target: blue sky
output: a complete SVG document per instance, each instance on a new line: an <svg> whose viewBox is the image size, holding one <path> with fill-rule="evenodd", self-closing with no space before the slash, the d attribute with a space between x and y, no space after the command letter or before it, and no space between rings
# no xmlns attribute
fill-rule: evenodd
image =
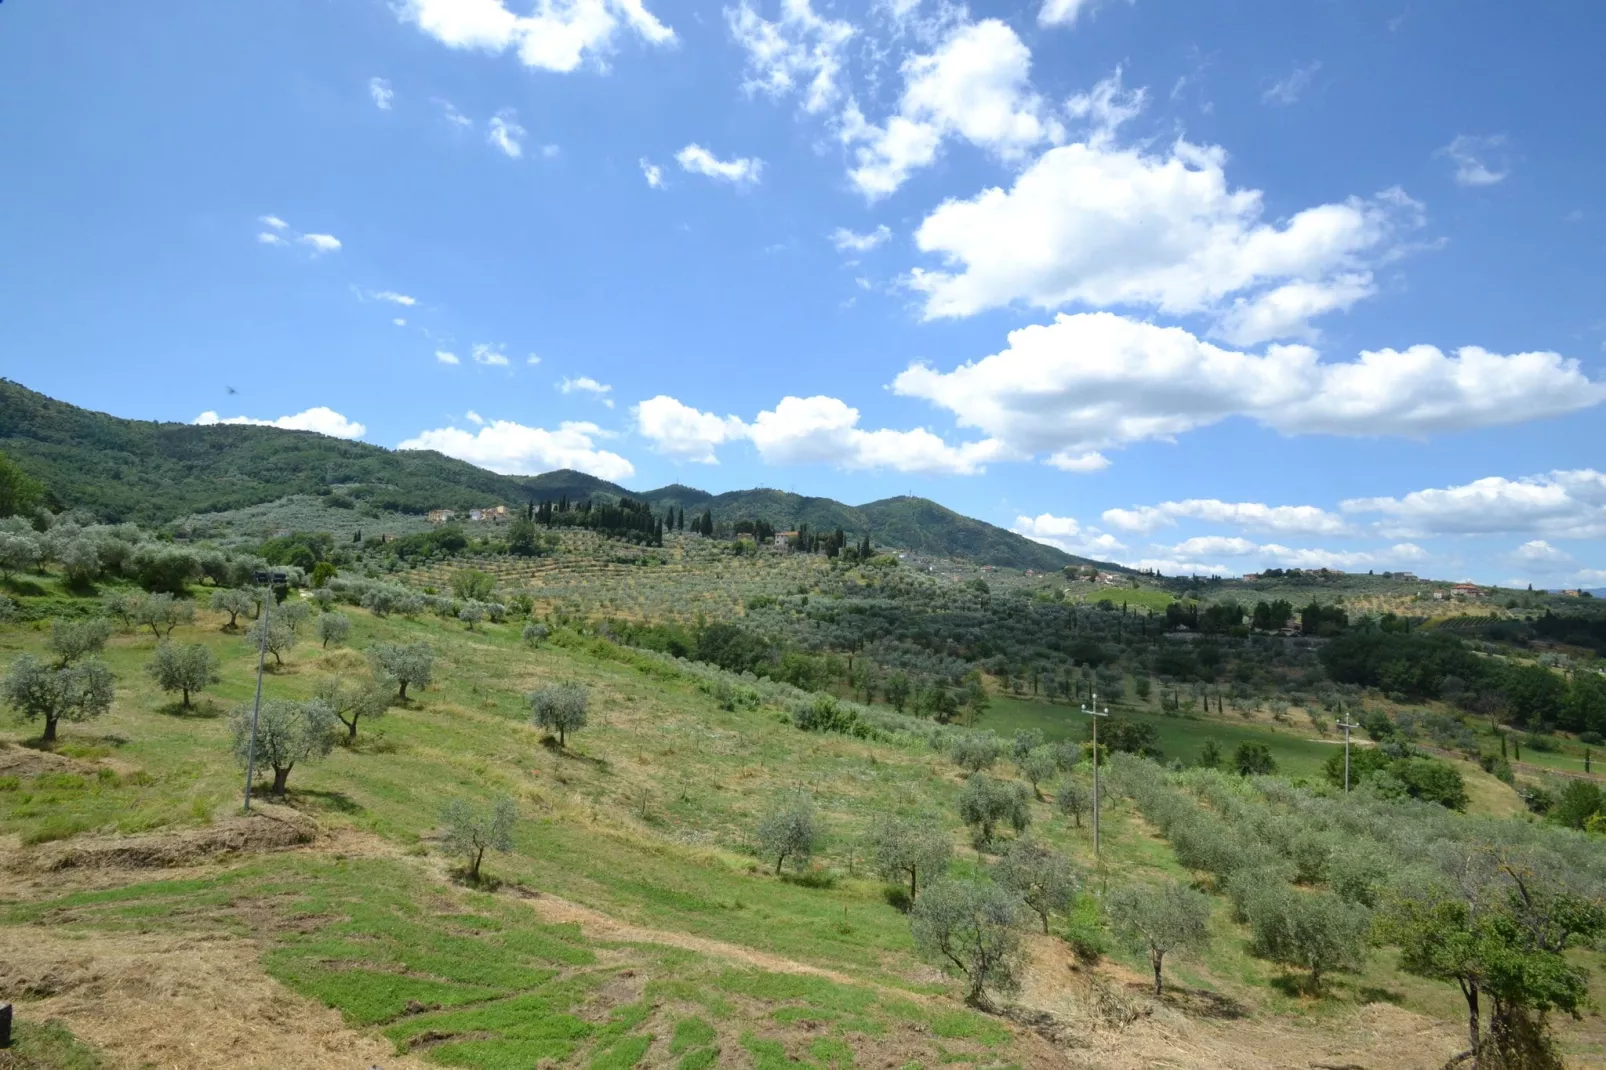
<svg viewBox="0 0 1606 1070"><path fill-rule="evenodd" d="M643 490L676 480L718 491L764 484L856 502L910 492L1077 552L1176 572L1326 565L1542 586L1606 586L1606 186L1606 127L1587 103L1606 99L1606 9L1583 4L1368 2L1213 5L1173 0L1051 0L1012 4L879 0L868 7L811 0L285 0L269 5L11 0L0 6L0 372L71 403L147 420L271 420L390 446L429 446L508 473L574 466Z"/></svg>

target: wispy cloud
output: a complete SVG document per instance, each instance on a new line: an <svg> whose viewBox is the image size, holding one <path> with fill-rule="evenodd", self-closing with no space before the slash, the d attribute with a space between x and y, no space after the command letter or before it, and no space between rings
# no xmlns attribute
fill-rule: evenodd
<svg viewBox="0 0 1606 1070"><path fill-rule="evenodd" d="M475 363L488 366L505 367L509 365L509 359L500 351L501 347L489 344L477 344L472 347L472 357Z"/></svg>
<svg viewBox="0 0 1606 1070"><path fill-rule="evenodd" d="M643 157L638 161L648 186L656 189L664 187L663 171L660 167L651 163L647 158Z"/></svg>
<svg viewBox="0 0 1606 1070"><path fill-rule="evenodd" d="M489 122L487 139L490 144L511 158L520 158L523 153L522 138L526 137L526 131L517 121L515 110L510 108L499 111Z"/></svg>
<svg viewBox="0 0 1606 1070"><path fill-rule="evenodd" d="M441 363L449 365L460 365L460 359L456 354L445 350L436 350L435 355L436 359Z"/></svg>
<svg viewBox="0 0 1606 1070"><path fill-rule="evenodd" d="M684 148L675 156L682 170L738 185L751 185L759 182L764 162L758 159L737 157L727 161L720 160L709 151L693 142Z"/></svg>
<svg viewBox="0 0 1606 1070"><path fill-rule="evenodd" d="M1480 187L1498 184L1509 175L1509 166L1504 149L1508 139L1503 135L1481 136L1459 135L1447 145L1437 151L1435 155L1449 158L1456 166L1454 180L1459 186Z"/></svg>
<svg viewBox="0 0 1606 1070"><path fill-rule="evenodd" d="M582 376L575 378L566 377L558 382L557 387L562 394L581 393L588 393L594 395L607 407L612 408L614 404L613 400L607 396L613 389L611 385L604 384L588 376Z"/></svg>
<svg viewBox="0 0 1606 1070"><path fill-rule="evenodd" d="M1293 71L1286 76L1272 83L1262 94L1262 102L1269 104L1286 106L1295 103L1311 85L1322 64L1318 61L1305 66L1296 66Z"/></svg>
<svg viewBox="0 0 1606 1070"><path fill-rule="evenodd" d="M382 110L391 110L394 97L394 92L389 81L380 77L372 77L368 85L370 95L376 107Z"/></svg>
<svg viewBox="0 0 1606 1070"><path fill-rule="evenodd" d="M847 228L839 227L830 233L830 239L837 251L867 252L874 249L890 239L891 231L886 225L880 225L866 234L859 234Z"/></svg>

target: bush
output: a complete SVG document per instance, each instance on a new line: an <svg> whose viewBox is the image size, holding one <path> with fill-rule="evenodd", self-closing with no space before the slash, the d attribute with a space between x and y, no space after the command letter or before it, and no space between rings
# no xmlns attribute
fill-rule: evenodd
<svg viewBox="0 0 1606 1070"><path fill-rule="evenodd" d="M1264 742L1247 740L1239 743L1234 753L1233 762L1235 770L1242 776L1269 775L1275 772L1276 766L1268 745Z"/></svg>
<svg viewBox="0 0 1606 1070"><path fill-rule="evenodd" d="M521 633L521 639L527 646L534 647L539 645L549 636L549 630L545 624L532 621L525 624Z"/></svg>
<svg viewBox="0 0 1606 1070"><path fill-rule="evenodd" d="M348 636L351 628L350 618L341 613L325 612L318 617L315 627L315 633L323 648L327 648L331 642L338 644L344 642Z"/></svg>
<svg viewBox="0 0 1606 1070"><path fill-rule="evenodd" d="M930 885L911 910L911 932L917 946L925 953L941 957L967 980L969 1002L983 1002L987 987L1005 993L1017 990L1024 960L1020 930L1021 905L1015 897L992 882L973 880L943 880Z"/></svg>

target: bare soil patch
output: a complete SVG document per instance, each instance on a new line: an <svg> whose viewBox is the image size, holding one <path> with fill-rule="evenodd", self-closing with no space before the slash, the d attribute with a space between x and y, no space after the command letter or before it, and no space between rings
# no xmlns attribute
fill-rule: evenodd
<svg viewBox="0 0 1606 1070"><path fill-rule="evenodd" d="M0 951L0 990L19 996L18 1015L33 1021L57 1019L86 1042L104 1051L115 1065L184 1068L359 1070L372 1066L423 1070L423 1062L394 1054L388 1041L347 1028L335 1011L291 992L262 972L256 943L235 938L166 934L69 936L32 926L23 940Z"/></svg>
<svg viewBox="0 0 1606 1070"><path fill-rule="evenodd" d="M52 873L70 869L166 869L191 866L231 855L282 849L311 843L317 837L318 825L312 818L287 807L259 804L250 814L235 816L202 828L170 830L129 836L86 836L45 844L12 858L12 868Z"/></svg>

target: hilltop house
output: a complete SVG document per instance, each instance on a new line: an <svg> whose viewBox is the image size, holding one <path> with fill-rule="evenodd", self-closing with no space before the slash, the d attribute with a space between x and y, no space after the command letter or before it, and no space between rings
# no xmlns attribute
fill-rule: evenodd
<svg viewBox="0 0 1606 1070"><path fill-rule="evenodd" d="M505 520L509 514L506 505L499 505L494 507L482 509L470 509L469 514L470 521L488 521Z"/></svg>
<svg viewBox="0 0 1606 1070"><path fill-rule="evenodd" d="M782 550L790 550L793 540L797 538L798 534L797 530L776 532L773 537L772 544L775 548Z"/></svg>
<svg viewBox="0 0 1606 1070"><path fill-rule="evenodd" d="M1474 584L1467 583L1455 584L1451 589L1451 594L1469 598L1480 598L1484 596L1484 592L1481 588Z"/></svg>
<svg viewBox="0 0 1606 1070"><path fill-rule="evenodd" d="M435 524L447 522L453 519L455 515L455 511L450 509L435 509L429 511L427 515L428 522Z"/></svg>

